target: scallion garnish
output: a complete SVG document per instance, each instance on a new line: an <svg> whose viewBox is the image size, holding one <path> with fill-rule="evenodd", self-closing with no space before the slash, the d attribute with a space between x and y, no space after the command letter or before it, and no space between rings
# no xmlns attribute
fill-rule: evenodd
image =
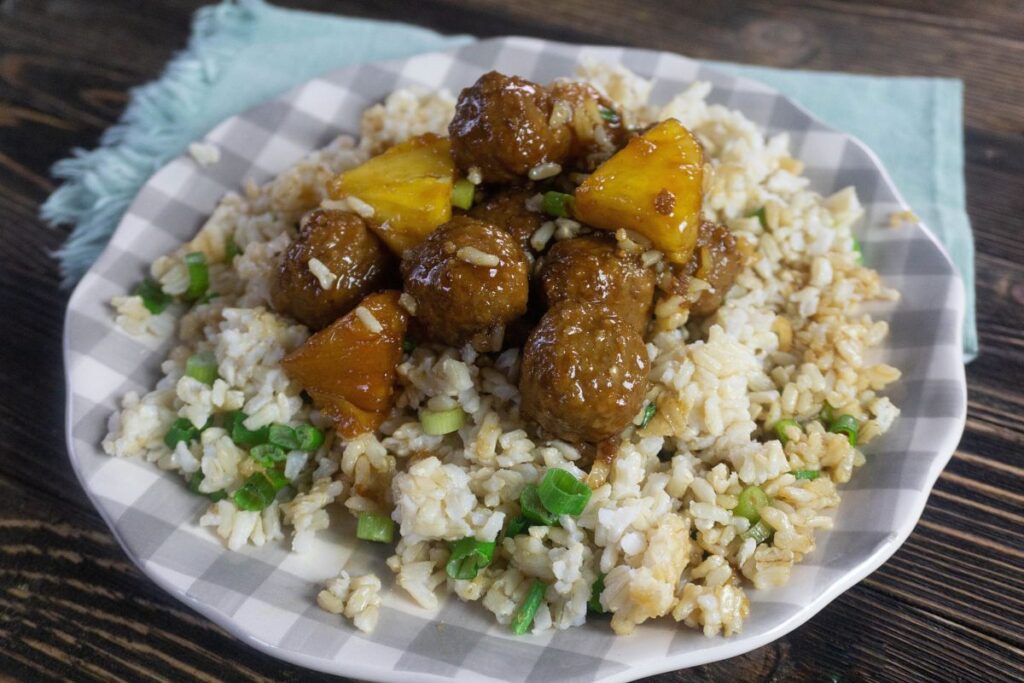
<svg viewBox="0 0 1024 683"><path fill-rule="evenodd" d="M324 433L313 425L305 424L301 424L294 429L298 443L297 450L304 451L314 451L320 447L324 442Z"/></svg>
<svg viewBox="0 0 1024 683"><path fill-rule="evenodd" d="M554 217L571 218L573 214L575 200L573 195L554 191L549 191L544 193L543 197L542 208L545 213Z"/></svg>
<svg viewBox="0 0 1024 683"><path fill-rule="evenodd" d="M823 423L827 427L834 419L834 408L829 403L825 402L819 413L819 421Z"/></svg>
<svg viewBox="0 0 1024 683"><path fill-rule="evenodd" d="M228 414L225 423L225 428L237 446L252 446L267 443L269 436L269 426L265 426L255 430L250 430L244 426L244 422L248 417L243 411L234 411Z"/></svg>
<svg viewBox="0 0 1024 683"><path fill-rule="evenodd" d="M202 492L199 488L200 485L205 478L205 476L201 470L197 470L192 476L189 481L189 490L193 493L199 495L204 495L213 502L216 502L226 497L225 491L220 490L209 493Z"/></svg>
<svg viewBox="0 0 1024 683"><path fill-rule="evenodd" d="M769 540L774 530L762 520L754 524L740 536L745 539L753 538L758 545Z"/></svg>
<svg viewBox="0 0 1024 683"><path fill-rule="evenodd" d="M234 504L241 510L250 511L261 511L267 508L274 500L278 489L272 481L263 473L257 472L246 479L243 485L233 495Z"/></svg>
<svg viewBox="0 0 1024 683"><path fill-rule="evenodd" d="M837 416L829 425L828 432L846 434L849 440L850 446L856 446L859 432L859 421L851 415L845 414Z"/></svg>
<svg viewBox="0 0 1024 683"><path fill-rule="evenodd" d="M577 516L583 512L591 496L592 492L585 482L580 481L566 470L554 468L548 470L537 489L538 498L544 507L554 515L566 515Z"/></svg>
<svg viewBox="0 0 1024 683"><path fill-rule="evenodd" d="M392 542L394 534L394 522L389 516L371 512L360 512L358 517L357 528L357 538L368 541L384 543L388 543Z"/></svg>
<svg viewBox="0 0 1024 683"><path fill-rule="evenodd" d="M784 445L789 441L788 430L792 428L800 429L800 425L793 419L783 419L776 422L773 428L780 442Z"/></svg>
<svg viewBox="0 0 1024 683"><path fill-rule="evenodd" d="M178 418L172 424L164 438L164 443L173 450L178 442L183 441L187 443L199 438L200 433L200 429L196 428L188 418Z"/></svg>
<svg viewBox="0 0 1024 683"><path fill-rule="evenodd" d="M598 110L600 115L605 121L609 122L614 123L618 122L620 118L617 112L612 109L604 107L599 107Z"/></svg>
<svg viewBox="0 0 1024 683"><path fill-rule="evenodd" d="M767 228L766 211L765 207L762 207L747 214L747 217L757 217L763 228Z"/></svg>
<svg viewBox="0 0 1024 683"><path fill-rule="evenodd" d="M451 202L453 206L465 210L470 209L473 203L475 190L473 183L466 179L459 179L454 183L451 194Z"/></svg>
<svg viewBox="0 0 1024 683"><path fill-rule="evenodd" d="M513 616L511 623L511 630L516 635L523 635L528 631L543 600L547 587L544 583L535 580L529 591L522 602L517 609Z"/></svg>
<svg viewBox="0 0 1024 683"><path fill-rule="evenodd" d="M472 537L468 537L449 543L450 556L446 566L446 572L451 578L459 580L471 580L475 578L479 571L491 563L496 546L495 542L481 542Z"/></svg>
<svg viewBox="0 0 1024 683"><path fill-rule="evenodd" d="M202 351L188 357L185 369L185 375L208 385L212 385L217 378L217 361L212 351Z"/></svg>
<svg viewBox="0 0 1024 683"><path fill-rule="evenodd" d="M408 336L403 339L402 348L404 353L410 353L416 348L416 344L414 340Z"/></svg>
<svg viewBox="0 0 1024 683"><path fill-rule="evenodd" d="M290 483L283 473L276 469L272 468L265 470L264 474L271 483L276 491L283 488Z"/></svg>
<svg viewBox="0 0 1024 683"><path fill-rule="evenodd" d="M657 409L655 403L649 403L644 409L643 416L639 428L642 429L647 427L656 413Z"/></svg>
<svg viewBox="0 0 1024 683"><path fill-rule="evenodd" d="M234 235L228 235L225 241L225 260L228 265L232 264L235 257L242 253L234 239Z"/></svg>
<svg viewBox="0 0 1024 683"><path fill-rule="evenodd" d="M189 276L189 283L188 287L182 296L186 301L195 301L201 298L207 290L209 285L209 271L206 256L201 252L193 252L185 255L184 260Z"/></svg>
<svg viewBox="0 0 1024 683"><path fill-rule="evenodd" d="M821 475L820 470L814 470L805 469L801 470L796 470L790 473L798 480L815 480Z"/></svg>
<svg viewBox="0 0 1024 683"><path fill-rule="evenodd" d="M274 423L269 426L268 435L268 443L277 446L286 451L298 450L299 446L299 440L295 430L291 426Z"/></svg>
<svg viewBox="0 0 1024 683"><path fill-rule="evenodd" d="M856 260L859 265L863 265L864 261L864 258L862 246L858 239L856 237L852 237L852 247L854 252L856 252Z"/></svg>
<svg viewBox="0 0 1024 683"><path fill-rule="evenodd" d="M518 535L527 531L531 525L531 522L523 515L517 515L510 520L504 532L504 537L513 537Z"/></svg>
<svg viewBox="0 0 1024 683"><path fill-rule="evenodd" d="M770 501L766 493L759 486L749 486L742 490L739 496L737 504L733 511L734 515L745 518L753 524L760 520L760 509L768 505Z"/></svg>
<svg viewBox="0 0 1024 683"><path fill-rule="evenodd" d="M442 435L457 431L464 424L466 415L461 407L457 406L446 410L421 410L419 416L424 433L428 435Z"/></svg>
<svg viewBox="0 0 1024 683"><path fill-rule="evenodd" d="M286 451L279 446L271 443L264 443L252 447L249 452L251 457L264 467L268 468L272 468L278 463L284 461L287 455Z"/></svg>
<svg viewBox="0 0 1024 683"><path fill-rule="evenodd" d="M520 498L521 513L530 523L539 525L552 526L558 524L558 517L545 508L540 499L538 493L538 487L535 485L528 485L523 488Z"/></svg>
<svg viewBox="0 0 1024 683"><path fill-rule="evenodd" d="M588 602L588 606L589 610L595 613L601 614L605 613L605 609L601 603L600 598L601 594L604 590L604 584L605 574L601 573L593 583L592 588L591 596Z"/></svg>
<svg viewBox="0 0 1024 683"><path fill-rule="evenodd" d="M141 298L144 306L152 314L157 315L165 310L172 300L171 296L163 292L159 284L151 279L147 278L137 285L133 293Z"/></svg>
<svg viewBox="0 0 1024 683"><path fill-rule="evenodd" d="M220 296L219 292L208 291L200 297L197 302L199 304L205 304Z"/></svg>

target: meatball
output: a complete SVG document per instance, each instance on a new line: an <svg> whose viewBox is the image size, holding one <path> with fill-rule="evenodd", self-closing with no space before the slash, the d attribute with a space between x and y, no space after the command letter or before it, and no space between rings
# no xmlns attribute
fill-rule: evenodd
<svg viewBox="0 0 1024 683"><path fill-rule="evenodd" d="M527 209L526 202L531 195L530 191L523 189L509 189L497 193L470 210L469 215L503 229L511 235L522 247L526 253L532 255L533 251L530 242L532 236L547 219L544 215Z"/></svg>
<svg viewBox="0 0 1024 683"><path fill-rule="evenodd" d="M449 126L452 158L464 172L477 166L484 182L512 182L527 176L531 168L546 162L563 163L570 151L571 133L567 120L552 125L553 100L541 86L514 76L506 76L493 71L484 75L472 86L463 90L458 98L454 117Z"/></svg>
<svg viewBox="0 0 1024 683"><path fill-rule="evenodd" d="M631 326L595 304L567 302L548 311L529 337L523 350L519 384L523 414L536 422L554 437L572 442L598 442L618 434L628 425L643 405L648 385L649 361L643 339Z"/></svg>
<svg viewBox="0 0 1024 683"><path fill-rule="evenodd" d="M402 265L405 291L416 300L415 316L426 338L452 346L460 346L469 342L479 351L500 351L505 326L523 314L527 308L529 280L526 256L514 238L499 228L467 216L458 216L429 235L427 239L406 252Z"/></svg>
<svg viewBox="0 0 1024 683"><path fill-rule="evenodd" d="M627 143L628 131L624 124L622 115L611 101L602 95L592 86L585 83L569 81L556 81L546 87L555 103L556 119L561 115L568 117L572 133L572 140L568 160L577 167L589 172ZM569 106L569 111L562 112L559 102Z"/></svg>
<svg viewBox="0 0 1024 683"><path fill-rule="evenodd" d="M724 298L744 264L745 258L739 242L726 226L704 220L700 225L694 252L690 260L675 273L674 291L683 295L692 302L689 309L692 317L705 317L715 312L721 305ZM708 285L697 293L691 292L691 280L694 276Z"/></svg>
<svg viewBox="0 0 1024 683"><path fill-rule="evenodd" d="M271 284L271 302L276 311L290 316L314 330L323 328L352 309L367 295L389 285L396 270L394 259L387 247L366 226L362 218L353 213L317 209L308 214L302 221L298 238L287 250ZM336 279L326 287L314 271L319 269L319 265L309 266L314 258L327 269L322 274L329 279L332 273Z"/></svg>
<svg viewBox="0 0 1024 683"><path fill-rule="evenodd" d="M613 239L604 236L592 235L557 242L545 256L540 272L541 289L548 304L553 305L566 301L600 303L643 335L651 312L656 280L653 270L643 266L638 256L626 253L618 249Z"/></svg>

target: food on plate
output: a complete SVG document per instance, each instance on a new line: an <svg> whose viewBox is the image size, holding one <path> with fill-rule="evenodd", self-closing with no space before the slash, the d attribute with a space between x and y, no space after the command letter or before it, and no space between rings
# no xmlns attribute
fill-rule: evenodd
<svg viewBox="0 0 1024 683"><path fill-rule="evenodd" d="M665 619L724 637L741 630L751 609L750 593L782 586L842 513L840 488L865 461L863 446L886 432L900 413L883 392L901 374L873 354L889 330L859 305L899 296L861 263L851 229L863 214L853 188L818 196L782 136L768 138L738 112L706 103L707 86L698 82L665 104L645 100L650 84L619 68L586 66L577 78L546 84L489 72L455 98L401 90L364 113L359 143L345 136L262 185L226 195L192 241L155 262L135 292L113 299L117 321L127 333L174 339L161 379L149 393L128 392L102 445L111 456L144 458L179 475L191 494L210 499L200 521L231 549L283 543L305 553L319 534L343 515L355 517L354 531L319 535L320 542L387 546L393 578L351 572L354 567L316 567L325 580L318 605L372 630L384 603L394 599L437 611L444 595L479 605L515 635L578 626L600 613L618 635L651 619Z"/></svg>

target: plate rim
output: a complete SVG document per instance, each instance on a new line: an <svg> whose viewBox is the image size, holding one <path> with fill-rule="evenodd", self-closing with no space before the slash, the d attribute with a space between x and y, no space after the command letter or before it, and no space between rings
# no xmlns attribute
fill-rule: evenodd
<svg viewBox="0 0 1024 683"><path fill-rule="evenodd" d="M936 448L925 479L928 484L896 525L872 553L832 583L808 603L760 635L744 638L742 631L731 637L715 636L719 643L714 647L687 650L635 664L623 662L625 669L596 679L608 683L623 683L643 677L702 665L738 656L777 641L811 619L830 603L878 569L902 546L919 522L937 480L956 451L966 425L967 409L966 369L961 362L951 378L957 385L962 407L951 430ZM79 281L66 302L62 335L62 355L65 379L65 444L76 479L127 557L151 581L169 595L229 633L233 637L271 657L320 672L377 681L410 681L434 683L453 679L425 672L403 671L368 666L360 659L337 660L317 657L266 642L255 636L236 620L179 589L131 552L120 531L85 480L72 437L72 412L74 396L71 373L70 320L87 279L103 256L112 248L113 235L125 225L123 216L100 255ZM607 49L662 54L700 65L700 69L743 83L753 84L777 98L782 98L822 128L844 136L864 152L899 205L910 208L877 154L859 138L823 121L797 101L755 78L733 74L674 51L615 45L565 42L518 35L508 35L479 40L452 48L425 52L405 57L371 61L325 71L216 124L196 141L205 141L246 112L274 101L287 99L294 91L323 76L358 70L370 65L395 65L435 55L451 55L469 47L485 44L523 42L579 48ZM953 285L949 305L955 312L956 340L962 339L965 310L964 281L946 249L924 222L916 224L949 266ZM130 203L129 208L139 201L143 188L168 167L188 158L187 149L155 170Z"/></svg>

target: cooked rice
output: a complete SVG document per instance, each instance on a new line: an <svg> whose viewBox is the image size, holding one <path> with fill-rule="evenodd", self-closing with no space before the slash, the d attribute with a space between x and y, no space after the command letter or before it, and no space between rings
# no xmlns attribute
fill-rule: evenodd
<svg viewBox="0 0 1024 683"><path fill-rule="evenodd" d="M574 445L541 439L519 415L518 349L494 355L424 344L407 353L398 369L400 389L395 409L380 431L345 442L331 433L317 453L289 453L284 470L295 496L255 513L237 509L230 497L212 504L200 520L232 549L278 541L290 527L292 549L301 553L339 511L391 513L402 535L389 562L398 587L425 609L438 609L438 592L479 603L506 624L536 578L549 585L532 630L563 629L585 622L592 583L603 573L606 587L599 597L616 633L629 633L646 620L667 616L712 636L739 632L751 606L745 592L783 585L797 562L815 549L817 531L831 529L842 485L865 458L843 435L829 433L814 419L825 404L861 420L860 444L888 431L900 411L880 392L900 371L869 359L888 332L887 324L856 311L859 303L896 299L875 272L859 265L850 228L864 214L852 187L824 199L810 190L784 134L767 138L739 112L705 102L710 86L697 82L662 108L647 104L650 84L619 67L587 64L580 74L618 103L631 127L674 116L698 136L709 156L704 212L756 248L718 312L697 324L687 322L687 299L666 290L657 297L654 328L647 344L652 370L648 400L658 411L644 428L640 415L625 432L613 464L590 480L600 482L582 516L500 541L493 563L471 581L453 580L445 573L449 541L472 535L483 541L498 539L506 516L517 514L519 493L554 466L585 478ZM202 470L201 492L234 491L259 465L220 428L205 429L199 442L168 449L162 439L173 421L182 416L198 427L215 414L242 408L249 416L245 427L306 422L332 430L280 368L280 359L305 341L309 330L269 310L269 282L304 213L320 205L363 213L350 199L341 207L324 195L327 179L395 143L426 131L444 135L454 107L451 95L399 91L365 113L360 144L342 137L261 187L248 183L244 196L227 195L191 243L152 264L151 274L169 294L181 294L189 285L183 254L201 250L209 259L211 288L221 296L185 311L177 303L154 317L134 295L113 299L118 324L131 334L167 335L177 322L177 344L162 365L163 379L146 395L128 393L102 445L111 456L144 458L187 479ZM379 613L381 582L374 576L351 577L344 571L316 597L323 609L347 616L362 630L372 630ZM761 516L776 532L766 544L741 537L751 523L733 513L744 486L758 484L773 499ZM468 416L455 438L426 435L416 416L421 408L442 410L458 405ZM186 359L198 350L214 353L220 377L211 387L183 375ZM580 234L580 223L560 218L543 224L530 240L536 248ZM662 274L663 258L636 235L622 234L618 242ZM783 446L770 429L782 417L804 421ZM380 322L360 306L355 313L368 329L380 330ZM228 265L224 244L230 235L242 252ZM556 163L531 170L538 179L562 172ZM793 470L821 469L815 480L797 480ZM490 265L492 254L466 254L459 258ZM402 305L414 313L417 302L403 294ZM750 214L763 207L765 224Z"/></svg>

